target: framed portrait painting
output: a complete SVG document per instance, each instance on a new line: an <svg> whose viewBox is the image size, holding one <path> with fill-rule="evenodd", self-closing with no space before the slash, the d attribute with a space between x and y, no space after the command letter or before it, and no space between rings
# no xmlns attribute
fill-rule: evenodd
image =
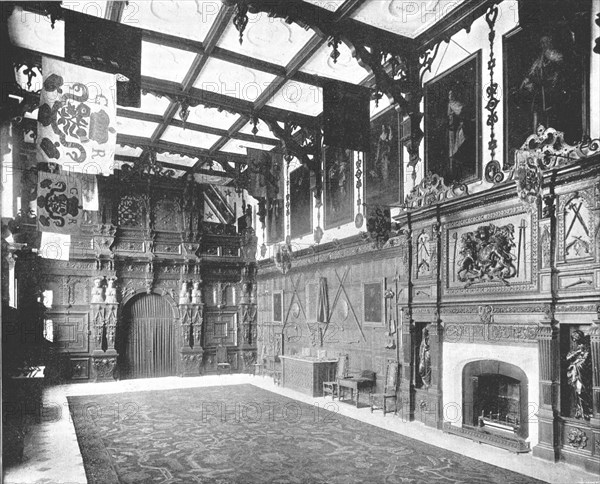
<svg viewBox="0 0 600 484"><path fill-rule="evenodd" d="M383 281L363 283L363 324L368 325L375 326L384 324L385 318L384 312Z"/></svg>
<svg viewBox="0 0 600 484"><path fill-rule="evenodd" d="M300 237L312 233L312 209L310 183L310 172L305 166L301 166L290 173L290 229L292 238Z"/></svg>
<svg viewBox="0 0 600 484"><path fill-rule="evenodd" d="M589 9L582 3L580 12L575 8L573 15L580 28L569 27L568 23L560 22L531 26L527 28L519 27L509 32L503 38L504 62L504 94L503 98L505 111L504 121L505 139L504 168L509 170L514 164L515 151L519 149L530 135L535 133L539 125L554 128L564 133L566 143L575 144L582 139L584 127L588 113L585 107L586 88L590 78L587 72L589 64Z"/></svg>
<svg viewBox="0 0 600 484"><path fill-rule="evenodd" d="M399 114L393 106L385 110L371 121L370 150L366 155L364 168L365 176L366 204L371 205L397 205L402 200L401 191L402 165L400 143L400 133Z"/></svg>
<svg viewBox="0 0 600 484"><path fill-rule="evenodd" d="M447 184L458 182L465 183L477 180L481 177L481 152L482 148L481 133L481 50L424 85L425 119L425 158L426 170L443 177Z"/></svg>
<svg viewBox="0 0 600 484"><path fill-rule="evenodd" d="M354 180L353 159L353 151L345 149L333 147L324 147L325 171L324 175L325 181L324 187L325 197L325 229L339 226L353 221L354 203L353 178Z"/></svg>
<svg viewBox="0 0 600 484"><path fill-rule="evenodd" d="M284 200L278 199L270 200L270 204L267 206L266 225L266 236L268 245L280 242L284 240Z"/></svg>

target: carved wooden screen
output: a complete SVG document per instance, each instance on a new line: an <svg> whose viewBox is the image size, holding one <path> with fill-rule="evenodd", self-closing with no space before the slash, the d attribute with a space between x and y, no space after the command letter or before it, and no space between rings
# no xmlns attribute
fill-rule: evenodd
<svg viewBox="0 0 600 484"><path fill-rule="evenodd" d="M165 299L157 295L142 295L125 308L124 320L128 328L126 351L124 356L125 364L123 369L126 377L133 378L171 376L176 374L175 346L176 342L176 327L171 308Z"/></svg>

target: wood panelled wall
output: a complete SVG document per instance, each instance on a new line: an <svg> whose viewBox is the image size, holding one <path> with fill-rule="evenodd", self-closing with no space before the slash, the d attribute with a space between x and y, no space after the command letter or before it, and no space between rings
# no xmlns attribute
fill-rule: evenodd
<svg viewBox="0 0 600 484"><path fill-rule="evenodd" d="M380 388L384 361L396 357L401 364L400 397L403 418L458 433L473 422L464 421L463 369L472 361L495 361L513 364L528 377L528 443L535 454L553 460L557 457L595 471L600 471L600 382L597 371L586 374L588 416L576 414L567 354L577 349L572 335L581 333L591 369L600 367L600 157L596 156L544 172L543 193L536 203L526 203L518 198L514 181L506 181L486 191L471 195L464 193L446 199L433 189L422 197L419 203L397 215L395 228L382 246L366 234L294 252L291 268L284 276L271 261L260 262L258 277L259 329L258 353L263 356L275 350L266 334L282 334L282 354L300 354L308 347L314 357L348 355L352 370L375 370ZM383 286L380 303L386 305L382 324L372 324L365 319L364 294L371 283L380 281ZM330 312L329 324L317 323L319 279L326 278ZM420 367L424 329L428 333L430 372L425 376ZM282 294L283 306L280 319L272 304ZM495 445L503 439L494 437Z"/></svg>

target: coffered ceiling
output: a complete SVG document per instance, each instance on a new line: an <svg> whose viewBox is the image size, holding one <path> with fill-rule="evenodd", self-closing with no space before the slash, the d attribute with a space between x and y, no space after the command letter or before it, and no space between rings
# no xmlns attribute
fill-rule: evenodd
<svg viewBox="0 0 600 484"><path fill-rule="evenodd" d="M319 126L322 109L322 83L329 78L356 84L370 84L371 73L359 65L348 47L341 43L339 59L334 63L327 41L312 30L262 13L251 14L240 45L240 36L232 22L236 9L225 5L219 0L155 1L129 2L63 2L63 8L75 8L81 12L123 23L143 30L142 55L142 102L140 108L118 108L117 159L131 163L147 148L160 152L158 159L171 168L196 172L204 180L228 182L222 165L245 163L246 147L269 150L280 147L280 142L263 122L259 122L253 134L252 116L263 115L280 122L293 121L306 126ZM400 0L304 0L309 8L317 7L327 14L333 14L336 21L351 21L356 29L374 27L386 35L393 34L400 41L413 41L460 6L475 0L434 0L419 2ZM60 20L52 30L48 22L22 22L11 26L13 37L20 46L60 57L64 56L64 25ZM372 102L372 115L388 103L383 99L377 109ZM187 119L182 114L182 106L190 105Z"/></svg>

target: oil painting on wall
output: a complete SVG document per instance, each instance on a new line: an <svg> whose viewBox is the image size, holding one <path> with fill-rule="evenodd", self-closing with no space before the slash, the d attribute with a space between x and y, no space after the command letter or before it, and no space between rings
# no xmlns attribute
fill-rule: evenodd
<svg viewBox="0 0 600 484"><path fill-rule="evenodd" d="M430 81L425 86L425 153L426 169L443 177L446 183L472 181L480 177L481 139L481 92L480 51L451 69Z"/></svg>
<svg viewBox="0 0 600 484"><path fill-rule="evenodd" d="M327 147L324 149L325 169L324 175L325 179L324 189L325 197L325 228L327 229L347 223L352 222L353 218L354 201L353 182L353 151L344 149L332 147Z"/></svg>
<svg viewBox="0 0 600 484"><path fill-rule="evenodd" d="M583 119L586 115L585 111L574 107L582 105L584 99L585 71L589 56L589 30L584 26L589 24L589 12L583 10L580 14L570 13L574 20L570 21L562 16L555 22L519 27L503 37L504 60L504 81L505 133L506 143L504 169L514 166L514 151L523 145L528 136L536 132L538 125L554 128L565 133L565 140L569 143L575 143L582 138ZM576 28L572 26L581 23L584 27ZM544 20L548 21L551 17L545 16Z"/></svg>
<svg viewBox="0 0 600 484"><path fill-rule="evenodd" d="M365 164L365 176L366 204L371 205L394 205L399 203L401 199L400 189L401 185L401 152L399 146L399 114L393 107L388 109L371 121L371 129L370 152L366 155Z"/></svg>
<svg viewBox="0 0 600 484"><path fill-rule="evenodd" d="M310 173L308 169L302 166L290 173L290 197L291 237L294 238L312 233L312 209L310 189Z"/></svg>

